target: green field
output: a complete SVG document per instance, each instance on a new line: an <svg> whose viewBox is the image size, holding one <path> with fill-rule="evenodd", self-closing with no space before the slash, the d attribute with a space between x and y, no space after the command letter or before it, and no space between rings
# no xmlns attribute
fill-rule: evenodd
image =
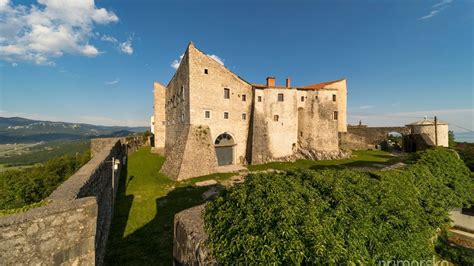
<svg viewBox="0 0 474 266"><path fill-rule="evenodd" d="M209 188L193 186L195 182L210 179L215 179L219 181L224 181L234 175L230 173L210 175L181 182L176 182L159 173L165 158L151 153L149 147L144 147L129 156L127 168L121 175L111 229L107 246L106 264L111 265L120 264L145 265L172 265L173 224L174 215L183 210L203 203L201 195ZM386 152L378 151L359 151L354 153L354 157L346 160L320 161L309 161L303 160L292 163L274 163L262 165L249 166L249 170L254 171L272 168L281 169L327 167L374 167L374 165L386 165L400 161L400 158L393 156Z"/></svg>
<svg viewBox="0 0 474 266"><path fill-rule="evenodd" d="M0 166L0 171L10 169L14 169L9 166L27 166L39 163L42 163L50 159L65 155L74 155L77 153L82 153L89 149L90 144L90 140L78 140L76 141L60 141L40 142L27 144L23 143L13 144L0 144Z"/></svg>

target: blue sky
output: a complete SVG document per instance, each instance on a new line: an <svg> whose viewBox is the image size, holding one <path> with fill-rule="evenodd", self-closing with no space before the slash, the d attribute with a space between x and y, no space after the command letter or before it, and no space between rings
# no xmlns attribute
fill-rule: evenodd
<svg viewBox="0 0 474 266"><path fill-rule="evenodd" d="M175 70L171 65L184 51L188 42L192 40L198 48L223 60L225 66L250 82L262 83L268 75L276 76L278 84L283 84L285 77L291 77L293 85L305 85L344 77L348 79L348 114L350 123L357 123L360 119L370 125L397 125L434 115L455 125L470 129L474 129L473 43L474 1L464 0L408 1L229 1L224 4L220 1L147 1L77 0L73 1L49 0L28 1L0 0L0 115L111 125L147 125L152 111L152 85L154 80L167 84ZM463 129L452 126L457 132Z"/></svg>

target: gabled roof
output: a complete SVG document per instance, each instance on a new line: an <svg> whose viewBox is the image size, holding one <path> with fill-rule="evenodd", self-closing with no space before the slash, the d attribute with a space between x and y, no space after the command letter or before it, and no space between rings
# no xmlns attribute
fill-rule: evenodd
<svg viewBox="0 0 474 266"><path fill-rule="evenodd" d="M310 85L306 86L300 87L300 89L322 89L329 85L345 80L346 79L338 79L340 80L336 80L324 82Z"/></svg>

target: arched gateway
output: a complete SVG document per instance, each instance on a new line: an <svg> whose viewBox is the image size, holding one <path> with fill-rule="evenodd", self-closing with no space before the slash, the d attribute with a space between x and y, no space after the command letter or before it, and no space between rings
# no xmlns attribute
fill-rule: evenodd
<svg viewBox="0 0 474 266"><path fill-rule="evenodd" d="M219 166L224 165L228 165L233 164L234 160L234 146L236 145L234 140L232 136L231 135L227 133L223 133L217 137L214 144L215 144L215 148L217 159L218 164Z"/></svg>

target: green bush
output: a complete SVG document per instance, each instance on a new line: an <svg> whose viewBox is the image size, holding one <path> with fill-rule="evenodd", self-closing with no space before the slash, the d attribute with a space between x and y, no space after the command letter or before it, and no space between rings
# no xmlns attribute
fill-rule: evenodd
<svg viewBox="0 0 474 266"><path fill-rule="evenodd" d="M418 155L416 163L403 170L369 173L352 170L324 170L320 171L302 170L279 174L254 174L248 176L245 183L229 189L207 205L204 217L206 230L209 235L208 245L217 260L224 264L346 264L350 263L365 264L373 264L385 260L412 260L431 259L434 253L434 245L432 240L438 229L448 222L448 210L453 207L460 207L474 200L469 191L473 185L469 175L469 171L453 152L445 149L432 149Z"/></svg>
<svg viewBox="0 0 474 266"><path fill-rule="evenodd" d="M39 202L48 196L63 182L90 159L90 152L88 151L78 156L73 156L67 155L49 160L43 165L21 170L11 170L0 173L0 179L2 186L0 189L0 210L13 209L19 208L34 203Z"/></svg>

